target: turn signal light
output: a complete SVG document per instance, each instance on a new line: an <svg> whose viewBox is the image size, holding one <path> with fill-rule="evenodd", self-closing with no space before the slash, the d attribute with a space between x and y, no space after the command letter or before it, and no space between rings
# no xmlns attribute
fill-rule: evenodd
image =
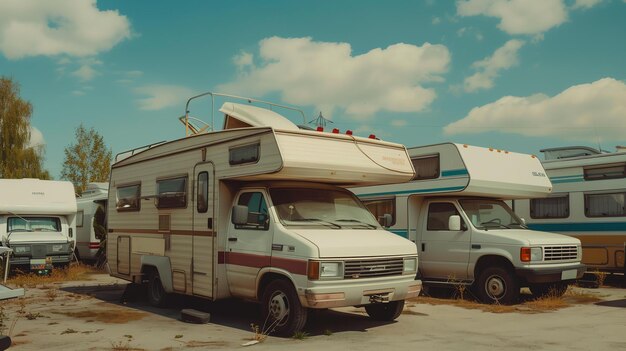
<svg viewBox="0 0 626 351"><path fill-rule="evenodd" d="M320 276L319 277L320 271L319 267L320 263L319 261L309 261L308 264L307 271L307 275L309 280L319 280Z"/></svg>
<svg viewBox="0 0 626 351"><path fill-rule="evenodd" d="M520 261L525 262L530 262L531 260L531 249L528 247L522 247L520 250Z"/></svg>

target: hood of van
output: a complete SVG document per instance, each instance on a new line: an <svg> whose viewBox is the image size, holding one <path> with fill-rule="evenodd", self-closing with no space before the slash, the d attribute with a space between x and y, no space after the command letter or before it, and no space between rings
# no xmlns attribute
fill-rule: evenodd
<svg viewBox="0 0 626 351"><path fill-rule="evenodd" d="M65 243L73 240L70 240L60 232L13 232L9 238L9 244L28 243L35 243L39 242L44 243Z"/></svg>
<svg viewBox="0 0 626 351"><path fill-rule="evenodd" d="M377 256L416 255L417 253L416 245L410 241L397 235L384 230L353 229L349 230L307 229L297 229L292 231L303 237L318 247L320 258L333 258L354 257Z"/></svg>
<svg viewBox="0 0 626 351"><path fill-rule="evenodd" d="M504 244L511 244L513 241L522 245L536 246L545 245L581 245L580 240L573 237L555 233L529 230L527 229L490 229L488 230L481 230L481 233L484 239L478 241L487 242L494 242ZM471 238L473 242L475 237Z"/></svg>

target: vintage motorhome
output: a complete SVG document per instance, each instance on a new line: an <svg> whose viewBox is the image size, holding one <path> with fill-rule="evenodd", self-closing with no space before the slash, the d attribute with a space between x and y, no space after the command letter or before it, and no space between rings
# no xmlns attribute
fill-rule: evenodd
<svg viewBox="0 0 626 351"><path fill-rule="evenodd" d="M553 192L547 199L515 200L514 209L518 215L526 217L528 225L532 229L563 233L581 239L583 252L582 261L592 270L599 270L611 272L624 272L625 266L624 254L626 242L626 212L625 208L626 190L626 149L618 147L616 152L606 153L587 147L563 147L540 150L544 153L543 165L554 186Z"/></svg>
<svg viewBox="0 0 626 351"><path fill-rule="evenodd" d="M505 151L451 143L408 148L417 176L410 182L391 185L369 186L352 189L376 216L388 222L391 231L416 243L419 254L419 273L425 286L458 284L472 285L479 298L485 302L515 303L522 287L530 287L533 293L542 295L552 291L556 294L564 293L568 285L583 274L585 268L580 262L580 240L561 235L527 230L522 219L518 218L503 200L547 196L552 186L538 159L533 156Z"/></svg>
<svg viewBox="0 0 626 351"><path fill-rule="evenodd" d="M76 205L74 189L72 183L65 181L54 181L34 179L0 179L0 245L11 248L13 252L10 261L11 267L26 271L43 272L48 271L55 267L65 267L69 265L74 247L75 240L74 235L75 231Z"/></svg>
<svg viewBox="0 0 626 351"><path fill-rule="evenodd" d="M412 242L384 230L356 197L342 186L368 185L409 181L415 172L403 145L343 134L303 130L278 113L258 106L225 102L219 110L225 115L224 130L198 134L125 154L129 156L112 164L109 195L107 253L112 276L138 283L147 282L149 302L156 305L163 304L168 293L198 296L211 300L235 297L261 302L266 320L276 334L290 335L304 326L308 309L362 305L374 319L393 320L400 314L406 298L417 296L420 284L414 280L417 269L417 250Z"/></svg>
<svg viewBox="0 0 626 351"><path fill-rule="evenodd" d="M76 200L77 207L76 228L76 245L75 254L79 260L91 262L96 260L100 247L101 239L98 237L106 234L104 228L104 216L108 199L108 183L100 182L88 183L86 190ZM99 229L100 233L96 233Z"/></svg>

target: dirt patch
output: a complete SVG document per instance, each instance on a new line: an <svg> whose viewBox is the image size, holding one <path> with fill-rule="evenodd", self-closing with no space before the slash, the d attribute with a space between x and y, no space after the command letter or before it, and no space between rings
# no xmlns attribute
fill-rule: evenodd
<svg viewBox="0 0 626 351"><path fill-rule="evenodd" d="M225 347L229 345L229 343L221 341L199 341L193 340L185 343L185 346L188 347L192 348L207 347L221 348Z"/></svg>
<svg viewBox="0 0 626 351"><path fill-rule="evenodd" d="M133 321L139 320L147 316L147 313L139 312L132 310L117 310L113 311L109 310L91 311L60 311L56 310L50 312L71 317L92 321L96 321L111 324L122 324Z"/></svg>

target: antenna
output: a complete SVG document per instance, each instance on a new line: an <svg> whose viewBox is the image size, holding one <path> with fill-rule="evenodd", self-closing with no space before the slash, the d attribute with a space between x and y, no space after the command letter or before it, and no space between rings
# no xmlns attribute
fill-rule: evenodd
<svg viewBox="0 0 626 351"><path fill-rule="evenodd" d="M320 127L322 128L326 126L327 122L333 123L333 121L323 117L321 110L318 117L308 122L310 124L314 122L318 128Z"/></svg>

